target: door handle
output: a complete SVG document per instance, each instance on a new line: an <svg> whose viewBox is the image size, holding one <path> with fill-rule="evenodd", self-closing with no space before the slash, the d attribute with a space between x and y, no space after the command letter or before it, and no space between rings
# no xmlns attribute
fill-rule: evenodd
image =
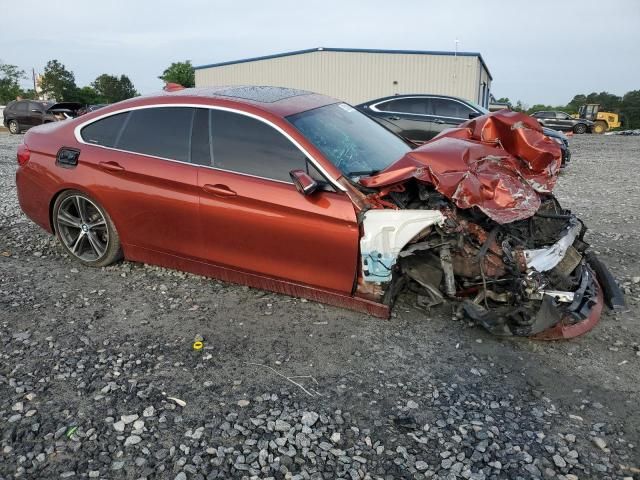
<svg viewBox="0 0 640 480"><path fill-rule="evenodd" d="M118 171L123 171L126 169L117 163L111 161L109 162L99 162L98 165L104 170L117 172Z"/></svg>
<svg viewBox="0 0 640 480"><path fill-rule="evenodd" d="M435 118L434 123L439 124L443 124L446 122L441 119L436 119Z"/></svg>
<svg viewBox="0 0 640 480"><path fill-rule="evenodd" d="M400 120L400 117L396 116L390 116L386 118L389 120L393 120L395 121Z"/></svg>
<svg viewBox="0 0 640 480"><path fill-rule="evenodd" d="M238 194L225 185L219 184L214 185L206 184L201 188L205 191L214 195L224 197L233 197Z"/></svg>

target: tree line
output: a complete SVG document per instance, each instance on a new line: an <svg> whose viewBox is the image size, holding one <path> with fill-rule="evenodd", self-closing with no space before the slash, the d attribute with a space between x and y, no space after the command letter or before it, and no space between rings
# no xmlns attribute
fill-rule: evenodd
<svg viewBox="0 0 640 480"><path fill-rule="evenodd" d="M113 103L139 95L129 77L123 74L119 76L104 73L100 75L89 85L81 87L77 86L74 73L66 68L64 64L55 59L47 62L40 80L40 88L45 97L61 101L71 101L87 104ZM626 92L622 97L606 92L575 95L568 104L555 106L538 104L529 107L520 101L513 103L507 98L500 98L498 102L507 103L512 110L528 113L543 110L558 110L572 114L576 113L581 105L591 103L600 104L601 110L622 114L623 128L628 129L640 128L640 89ZM33 89L23 89L20 85L20 81L26 78L26 73L17 66L0 62L0 106L19 97L35 99L39 97ZM195 75L192 63L188 61L171 63L158 78L166 82L176 83L186 87L195 87Z"/></svg>
<svg viewBox="0 0 640 480"><path fill-rule="evenodd" d="M25 71L14 65L0 63L0 106L20 97L25 98L37 99L41 93L47 98L62 101L77 102L88 105L94 104L113 103L140 95L127 75L100 74L90 85L80 87L76 84L75 75L60 62L56 59L48 61L40 78L38 93L33 88L23 89L19 83L26 78ZM195 75L191 61L173 62L158 78L166 82L177 83L187 87L195 87Z"/></svg>
<svg viewBox="0 0 640 480"><path fill-rule="evenodd" d="M628 92L622 96L618 96L604 91L599 93L595 92L588 94L576 94L571 101L565 105L555 105L535 104L530 107L520 101L513 103L507 98L501 98L497 101L501 103L507 103L512 110L530 114L539 111L561 111L571 114L577 113L580 106L586 104L599 104L601 111L617 113L621 115L621 119L623 123L622 129L636 129L640 128L640 90L634 90Z"/></svg>

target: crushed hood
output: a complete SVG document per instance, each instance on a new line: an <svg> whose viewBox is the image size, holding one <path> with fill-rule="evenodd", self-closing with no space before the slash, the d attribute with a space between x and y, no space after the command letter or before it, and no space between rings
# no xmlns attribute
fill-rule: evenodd
<svg viewBox="0 0 640 480"><path fill-rule="evenodd" d="M460 208L477 207L493 220L502 224L531 217L540 207L540 193L549 193L554 188L561 163L561 150L559 145L545 136L536 120L522 113L502 110L467 121L456 128L447 130L425 144L407 154L399 160L376 175L360 179L360 183L367 188L379 188L403 183L411 179L431 184L439 192L451 200Z"/></svg>

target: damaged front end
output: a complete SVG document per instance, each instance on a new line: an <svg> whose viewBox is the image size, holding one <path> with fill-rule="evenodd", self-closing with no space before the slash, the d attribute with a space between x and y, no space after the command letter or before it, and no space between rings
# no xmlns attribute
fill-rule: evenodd
<svg viewBox="0 0 640 480"><path fill-rule="evenodd" d="M576 216L562 207L551 193L560 167L560 149L542 134L538 123L526 116L512 112L499 112L475 119L442 134L376 175L359 180L367 194L368 207L361 214L361 271L358 294L391 304L398 293L408 288L417 293L418 303L427 308L449 300L459 302L459 312L496 335L530 336L541 339L571 338L590 330L599 320L605 297L610 307L624 307L622 294L606 267L590 252L584 240L585 226Z"/></svg>

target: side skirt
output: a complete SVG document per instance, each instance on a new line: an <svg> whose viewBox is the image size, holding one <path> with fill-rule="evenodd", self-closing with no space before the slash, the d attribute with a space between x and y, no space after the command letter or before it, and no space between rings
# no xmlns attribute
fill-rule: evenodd
<svg viewBox="0 0 640 480"><path fill-rule="evenodd" d="M292 282L251 273L243 272L203 262L172 255L132 245L123 245L126 259L133 261L166 267L195 274L214 278L219 280L296 297L300 297L321 303L327 304L369 314L376 317L388 319L390 315L390 310L389 306L369 300Z"/></svg>

